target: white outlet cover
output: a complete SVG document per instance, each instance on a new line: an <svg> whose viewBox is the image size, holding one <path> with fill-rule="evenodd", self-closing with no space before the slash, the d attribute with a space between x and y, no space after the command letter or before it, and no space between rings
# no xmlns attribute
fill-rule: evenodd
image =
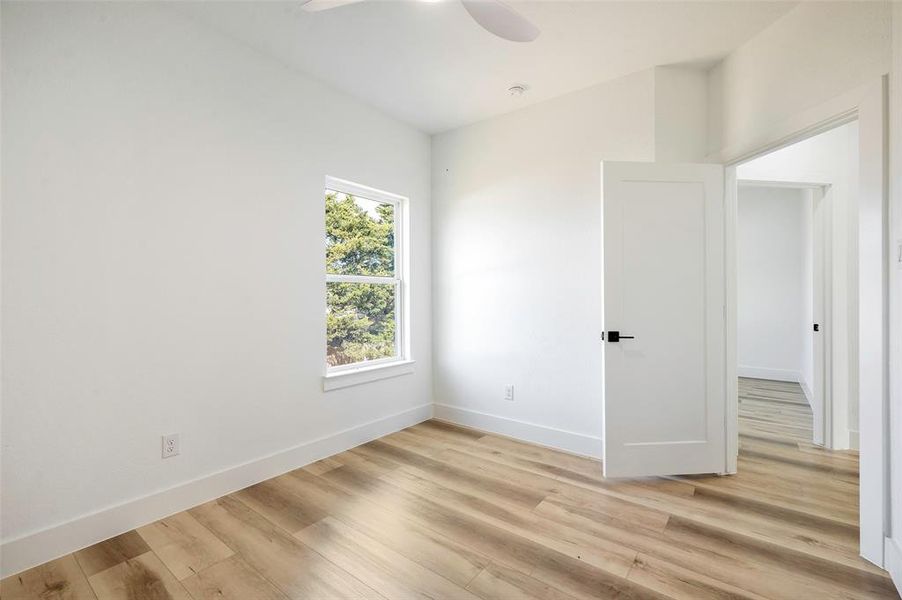
<svg viewBox="0 0 902 600"><path fill-rule="evenodd" d="M167 458L178 455L180 451L180 443L179 434L162 435L162 458Z"/></svg>
<svg viewBox="0 0 902 600"><path fill-rule="evenodd" d="M514 387L511 383L505 386L504 391L504 398L509 401L513 401L514 391Z"/></svg>

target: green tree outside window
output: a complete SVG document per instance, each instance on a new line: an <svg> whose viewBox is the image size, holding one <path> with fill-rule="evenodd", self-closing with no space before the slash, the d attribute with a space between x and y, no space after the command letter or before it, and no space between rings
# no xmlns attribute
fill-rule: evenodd
<svg viewBox="0 0 902 600"><path fill-rule="evenodd" d="M395 297L397 284L392 278L383 283L327 281L327 365L338 366L396 356L396 338ZM395 274L395 207L391 204L381 203L343 193L327 190L325 195L326 237L326 266L328 274L393 278Z"/></svg>

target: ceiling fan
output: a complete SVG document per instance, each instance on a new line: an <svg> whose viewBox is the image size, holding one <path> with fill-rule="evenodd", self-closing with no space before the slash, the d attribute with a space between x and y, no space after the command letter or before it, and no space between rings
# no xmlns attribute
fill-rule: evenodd
<svg viewBox="0 0 902 600"><path fill-rule="evenodd" d="M478 24L491 33L506 40L517 42L530 42L536 39L540 32L536 26L499 0L460 0L464 7L470 15ZM360 2L365 0L300 0L306 11L315 12L326 10L349 4Z"/></svg>

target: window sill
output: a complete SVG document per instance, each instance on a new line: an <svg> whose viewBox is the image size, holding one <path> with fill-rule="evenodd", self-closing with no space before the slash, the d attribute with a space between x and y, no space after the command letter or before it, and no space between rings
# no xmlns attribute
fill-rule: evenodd
<svg viewBox="0 0 902 600"><path fill-rule="evenodd" d="M336 372L328 374L323 377L323 392L362 384L378 380L400 376L413 373L415 361L411 360L403 360L389 363Z"/></svg>

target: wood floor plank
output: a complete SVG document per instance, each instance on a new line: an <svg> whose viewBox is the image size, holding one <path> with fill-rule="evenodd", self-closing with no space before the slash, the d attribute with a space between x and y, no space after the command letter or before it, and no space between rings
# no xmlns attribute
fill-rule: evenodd
<svg viewBox="0 0 902 600"><path fill-rule="evenodd" d="M322 476L349 493L366 499L388 510L401 508L408 518L484 556L493 557L506 566L528 574L535 564L544 559L549 550L513 534L501 528L483 522L459 511L451 510L426 498L405 491L360 471L354 466L347 464Z"/></svg>
<svg viewBox="0 0 902 600"><path fill-rule="evenodd" d="M637 553L633 549L609 540L593 538L579 530L556 523L530 510L525 510L512 505L502 506L459 491L446 488L402 469L383 479L394 485L440 504L451 510L463 512L475 518L573 558L587 562L598 568L625 577Z"/></svg>
<svg viewBox="0 0 902 600"><path fill-rule="evenodd" d="M462 600L477 600L476 596L436 573L336 519L328 517L295 534L303 543L372 587L387 598L458 598Z"/></svg>
<svg viewBox="0 0 902 600"><path fill-rule="evenodd" d="M697 497L693 495L685 497L662 492L663 488L653 483L643 489L642 484L636 483L626 486L603 487L593 490L590 486L587 493L576 493L575 488L563 486L563 482L547 483L546 491L553 497L575 497L584 502L593 502L593 491L605 494L616 494L623 500L656 507L662 512L670 511L708 522L742 519L746 528L764 535L787 537L789 532L816 540L823 536L821 521L812 523L812 517L807 514L801 523L796 523L797 530L785 531L783 523L778 527L770 525L771 515L736 510L737 506L724 503L709 495ZM854 533L847 530L841 530L826 536L822 545L843 549L845 545L858 543ZM542 486L541 482L533 481L531 485ZM503 466L497 475L504 476ZM850 551L845 554L858 560ZM490 463L484 462L484 466ZM519 475L507 475L513 477Z"/></svg>
<svg viewBox="0 0 902 600"><path fill-rule="evenodd" d="M89 582L97 596L98 600L191 600L190 596L181 584L153 552L147 552L92 575Z"/></svg>
<svg viewBox="0 0 902 600"><path fill-rule="evenodd" d="M195 508L190 511L195 518L231 547L235 549L247 563L291 598L302 600L310 598L382 598L378 593L301 543L286 532L273 524L235 498L227 496Z"/></svg>
<svg viewBox="0 0 902 600"><path fill-rule="evenodd" d="M552 519L583 529L590 534L631 545L644 555L665 561L671 565L704 575L712 580L772 598L802 598L807 590L819 587L832 590L836 594L826 593L823 598L869 598L873 596L857 593L863 579L869 579L877 590L886 590L886 578L868 575L846 568L840 578L834 578L824 573L834 573L841 569L830 562L788 551L776 545L763 543L726 530L701 526L693 521L692 528L675 528L670 523L664 532L628 530L603 524L593 506L574 507L566 503L558 503L549 499L538 507L538 511ZM853 582L847 586L836 585L845 580ZM693 535L699 531L705 531L702 536ZM803 565L807 570L798 569Z"/></svg>
<svg viewBox="0 0 902 600"><path fill-rule="evenodd" d="M499 527L461 511L450 509L425 497L414 494L357 470L350 464L323 475L354 494L367 497L387 507L402 505L408 514L447 536L484 554L495 558L507 567L532 576L552 586L581 598L660 598L660 595L577 558L573 558L511 531L505 527Z"/></svg>
<svg viewBox="0 0 902 600"><path fill-rule="evenodd" d="M844 524L848 527L857 527L857 502L843 494L838 494L823 488L799 486L795 488L788 486L777 486L772 490L760 490L752 480L737 481L725 484L709 479L701 478L692 480L700 498L721 498L725 504L732 497L732 504L747 506L750 512L765 514L783 512L788 518L801 522L806 515L812 523L832 522ZM768 477L759 477L759 481L766 481Z"/></svg>
<svg viewBox="0 0 902 600"><path fill-rule="evenodd" d="M449 446L439 438L433 437L427 438L423 438L417 435L409 428L379 439L382 441L395 444L401 447L409 449L431 458L439 454Z"/></svg>
<svg viewBox="0 0 902 600"><path fill-rule="evenodd" d="M477 440L479 444L492 449L517 452L526 457L556 465L560 467L587 475L600 475L604 469L601 461L585 457L569 454L539 446L527 445L513 439L495 436L485 436Z"/></svg>
<svg viewBox="0 0 902 600"><path fill-rule="evenodd" d="M288 478L284 476L269 480L234 493L233 496L264 516L275 524L289 532L294 533L324 518L330 514L331 508L325 505L314 505L298 502L293 494L283 483Z"/></svg>
<svg viewBox="0 0 902 600"><path fill-rule="evenodd" d="M419 524L397 505L388 510L364 498L350 494L326 481L314 477L302 471L296 471L278 480L290 491L296 503L329 508L330 515L336 518L461 586L465 586L490 562L489 558L441 534Z"/></svg>
<svg viewBox="0 0 902 600"><path fill-rule="evenodd" d="M70 554L4 579L0 583L0 597L4 600L30 600L34 599L49 600L95 600L96 597L85 576L75 559L74 555Z"/></svg>
<svg viewBox="0 0 902 600"><path fill-rule="evenodd" d="M452 464L434 459L387 441L377 440L357 448L355 452L365 453L366 457L393 461L428 478L437 480L451 487L478 490L480 494L531 509L544 499L541 493L508 481L488 480L480 474L458 468Z"/></svg>
<svg viewBox="0 0 902 600"><path fill-rule="evenodd" d="M767 459L771 460L774 467L778 468L787 463L796 464L807 467L813 467L821 465L837 469L843 469L857 477L859 464L858 456L853 454L847 454L840 452L829 454L822 448L801 442L779 443L773 441L742 437L740 441L741 449L753 452Z"/></svg>
<svg viewBox="0 0 902 600"><path fill-rule="evenodd" d="M333 457L329 457L313 463L304 467L308 471L313 474L317 474L317 475L338 467L342 465L340 461Z"/></svg>
<svg viewBox="0 0 902 600"><path fill-rule="evenodd" d="M510 600L514 599L531 600L574 600L573 596L516 570L492 563L489 563L470 583L468 588L480 597L486 600Z"/></svg>
<svg viewBox="0 0 902 600"><path fill-rule="evenodd" d="M141 536L135 531L130 531L79 551L74 554L85 575L89 577L99 572L146 553L151 549Z"/></svg>
<svg viewBox="0 0 902 600"><path fill-rule="evenodd" d="M556 552L543 562L537 564L530 575L552 586L584 600L596 600L600 598L609 598L621 600L664 600L668 597L642 585L620 577L615 577L606 571L600 570L587 563Z"/></svg>
<svg viewBox="0 0 902 600"><path fill-rule="evenodd" d="M532 464L517 460L503 460L502 455L492 454L492 458L501 459L500 463L451 448L438 456L444 460L470 470L482 473L486 478L510 481L531 489L541 490L545 498L550 494L562 493L567 491L599 506L603 506L606 520L623 522L626 526L657 529L663 529L669 516L667 512L651 509L608 495L596 494L581 488L576 488L554 477L550 477L541 467L535 470L529 470ZM687 486L674 482L678 486Z"/></svg>
<svg viewBox="0 0 902 600"><path fill-rule="evenodd" d="M769 597L800 597L809 589L820 589L822 598L860 598L864 599L894 597L894 588L886 573L875 569L867 569L844 565L824 558L756 539L732 530L726 526L709 526L675 517L669 522L664 534L667 542L674 547L688 547L705 549L723 556L728 556L751 568L748 574L751 579L740 586L753 590L766 590ZM735 581L742 568L734 563L729 572L727 581Z"/></svg>
<svg viewBox="0 0 902 600"><path fill-rule="evenodd" d="M748 522L749 527L763 526L763 531L778 534L783 531L785 524L768 528L769 516L756 514L752 511L736 512L736 506L729 506L711 496L695 496L692 484L684 482L673 482L678 486L688 487L693 493L685 494L681 488L669 488L658 481L608 482L601 479L595 479L557 469L550 469L545 465L536 465L527 461L506 459L502 457L490 457L504 461L499 463L486 456L476 457L470 456L469 461L477 461L481 469L492 472L496 477L511 479L529 479L529 485L542 489L549 495L574 497L589 502L593 501L594 494L608 495L639 507L652 507L664 515L675 512L697 518L735 520L741 518ZM456 453L450 459L461 465L468 464L464 453ZM814 529L804 529L804 533L817 537L818 531ZM528 474L523 472L521 468L534 469ZM843 539L833 539L833 543L840 543ZM553 474L558 478L549 479ZM802 527L805 523L796 525Z"/></svg>
<svg viewBox="0 0 902 600"><path fill-rule="evenodd" d="M359 495L351 494L330 482L311 474L304 468L273 479L266 483L280 488L279 494L269 494L250 505L257 513L295 534L309 524L304 521L301 527L284 517L287 506L293 506L296 511L306 514L330 515L460 585L464 586L490 562L488 558L445 537L419 524L403 511L389 510ZM237 493L235 496L246 502L245 495ZM346 461L352 465L356 461ZM295 529L287 529L295 524Z"/></svg>
<svg viewBox="0 0 902 600"><path fill-rule="evenodd" d="M233 550L226 545L198 522L188 512L181 512L138 529L137 532L177 579L182 580L215 563L234 554Z"/></svg>
<svg viewBox="0 0 902 600"><path fill-rule="evenodd" d="M806 503L802 504L783 498L775 498L770 495L753 497L746 489L725 488L713 482L694 480L692 484L696 486L695 497L709 499L726 507L741 508L755 514L807 525L820 531L829 530L836 531L838 535L850 541L854 545L858 526L857 519L850 518L848 510L837 510L832 512L828 509L821 510Z"/></svg>
<svg viewBox="0 0 902 600"><path fill-rule="evenodd" d="M259 574L238 555L234 555L200 571L196 574L182 581L183 585L195 600L288 600L287 596Z"/></svg>
<svg viewBox="0 0 902 600"><path fill-rule="evenodd" d="M709 577L702 572L685 569L663 560L640 554L629 574L628 579L643 585L675 600L698 600L702 599L719 600L767 600L762 596L722 582Z"/></svg>

